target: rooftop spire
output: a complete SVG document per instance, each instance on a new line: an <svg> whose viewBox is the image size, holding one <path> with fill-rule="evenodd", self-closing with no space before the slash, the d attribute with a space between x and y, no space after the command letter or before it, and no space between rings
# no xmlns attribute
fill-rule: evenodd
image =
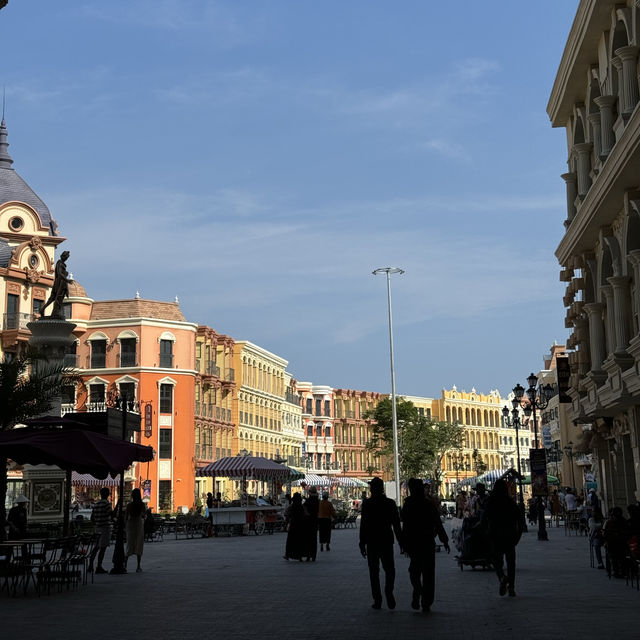
<svg viewBox="0 0 640 640"><path fill-rule="evenodd" d="M7 132L4 114L4 95L3 98L3 108L2 119L0 123L0 168L11 169L11 165L13 164L13 160L8 152Z"/></svg>

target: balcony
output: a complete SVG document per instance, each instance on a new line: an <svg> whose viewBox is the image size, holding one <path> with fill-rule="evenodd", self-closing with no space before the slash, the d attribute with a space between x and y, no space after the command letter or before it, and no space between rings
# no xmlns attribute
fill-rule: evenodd
<svg viewBox="0 0 640 640"><path fill-rule="evenodd" d="M198 359L196 359L195 369L202 375L205 376L211 376L220 377L220 368L216 365L214 361Z"/></svg>
<svg viewBox="0 0 640 640"><path fill-rule="evenodd" d="M235 370L232 368L229 368L225 369L224 379L225 381L234 382L235 380Z"/></svg>
<svg viewBox="0 0 640 640"><path fill-rule="evenodd" d="M34 316L30 314L14 312L3 314L3 330L28 330L27 323L34 320Z"/></svg>

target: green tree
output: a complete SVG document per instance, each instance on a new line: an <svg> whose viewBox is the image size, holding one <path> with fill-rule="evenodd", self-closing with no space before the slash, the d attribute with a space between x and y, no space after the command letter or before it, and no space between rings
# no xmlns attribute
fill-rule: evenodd
<svg viewBox="0 0 640 640"><path fill-rule="evenodd" d="M458 424L432 420L420 414L413 403L399 396L396 400L396 412L397 416L400 471L401 479L405 480L411 477L429 477L439 486L442 475L442 461L447 452L461 447L464 433L463 427ZM385 470L393 470L393 431L391 398L386 398L378 404L374 410L368 413L366 417L374 420L372 441L368 447L385 461Z"/></svg>
<svg viewBox="0 0 640 640"><path fill-rule="evenodd" d="M42 415L51 409L53 399L60 394L62 376L77 379L63 367L49 362L32 350L11 358L0 361L0 431L6 431L30 417ZM0 540L5 536L6 512L5 505L8 485L7 478L7 458L0 456L0 533Z"/></svg>
<svg viewBox="0 0 640 640"><path fill-rule="evenodd" d="M472 451L473 468L477 476L479 476L486 472L488 465L484 461L476 448Z"/></svg>

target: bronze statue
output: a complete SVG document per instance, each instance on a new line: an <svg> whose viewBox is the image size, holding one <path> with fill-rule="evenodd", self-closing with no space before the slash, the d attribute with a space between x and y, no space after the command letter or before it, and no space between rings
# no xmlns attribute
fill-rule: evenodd
<svg viewBox="0 0 640 640"><path fill-rule="evenodd" d="M54 281L50 295L45 304L41 307L40 312L41 317L44 317L44 311L53 301L53 309L49 317L53 318L64 319L63 302L65 297L68 297L68 285L74 281L67 276L69 275L66 266L66 262L70 254L69 251L64 251L56 263Z"/></svg>

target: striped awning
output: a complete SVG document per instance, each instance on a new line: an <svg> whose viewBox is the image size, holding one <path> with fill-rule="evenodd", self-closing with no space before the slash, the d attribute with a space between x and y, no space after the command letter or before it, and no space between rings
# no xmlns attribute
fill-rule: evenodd
<svg viewBox="0 0 640 640"><path fill-rule="evenodd" d="M323 486L329 487L331 483L331 479L329 477L312 474L306 474L304 479L297 480L292 484L295 486L302 486L302 484L308 486L325 487Z"/></svg>
<svg viewBox="0 0 640 640"><path fill-rule="evenodd" d="M367 483L356 478L336 476L332 478L332 484L336 484L343 487L368 487Z"/></svg>
<svg viewBox="0 0 640 640"><path fill-rule="evenodd" d="M119 486L119 475L114 478L108 476L104 479L99 479L89 474L81 474L76 472L72 472L72 477L71 484L75 487L115 487Z"/></svg>
<svg viewBox="0 0 640 640"><path fill-rule="evenodd" d="M491 470L486 472L479 477L477 481L484 483L493 483L500 478L510 470L508 469L497 469Z"/></svg>
<svg viewBox="0 0 640 640"><path fill-rule="evenodd" d="M245 456L237 456L235 457L226 457L200 468L196 472L197 476L236 478L269 479L279 479L286 480L290 472L289 468L263 457Z"/></svg>
<svg viewBox="0 0 640 640"><path fill-rule="evenodd" d="M289 471L289 479L292 480L297 480L304 479L305 477L305 473L291 467L286 467Z"/></svg>

